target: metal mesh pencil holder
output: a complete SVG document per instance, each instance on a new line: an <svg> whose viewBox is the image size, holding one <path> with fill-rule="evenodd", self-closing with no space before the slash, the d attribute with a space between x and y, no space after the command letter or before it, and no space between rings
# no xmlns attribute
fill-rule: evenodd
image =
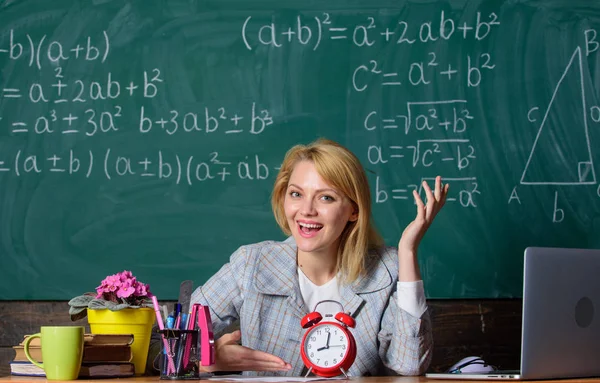
<svg viewBox="0 0 600 383"><path fill-rule="evenodd" d="M161 353L159 359L160 379L179 380L193 379L195 380L200 379L201 374L199 369L200 353L200 330L189 330L165 329L159 331L162 337L161 344Z"/></svg>

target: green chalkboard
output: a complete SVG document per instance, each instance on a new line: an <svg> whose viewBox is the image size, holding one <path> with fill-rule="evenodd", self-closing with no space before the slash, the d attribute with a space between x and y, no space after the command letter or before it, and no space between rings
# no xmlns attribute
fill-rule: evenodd
<svg viewBox="0 0 600 383"><path fill-rule="evenodd" d="M325 136L349 147L364 162L372 187L375 219L388 245L394 245L415 211L410 190L440 173L450 185L449 202L423 241L419 255L428 298L520 297L523 253L526 245L600 248L600 190L598 186L600 127L599 83L600 4L589 1L360 1L220 0L208 1L14 0L0 4L0 300L68 299L94 289L105 276L127 269L150 286L160 299L176 298L180 281L191 278L198 286L224 264L239 245L283 237L272 218L269 201L273 180L287 148Z"/></svg>

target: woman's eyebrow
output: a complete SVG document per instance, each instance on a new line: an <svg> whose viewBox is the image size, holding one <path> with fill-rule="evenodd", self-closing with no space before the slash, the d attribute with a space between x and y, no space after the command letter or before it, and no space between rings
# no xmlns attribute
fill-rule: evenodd
<svg viewBox="0 0 600 383"><path fill-rule="evenodd" d="M315 191L318 193L327 192L331 192L339 196L341 194L334 189L330 188L322 188L324 189L319 189ZM288 188L290 187L294 187L300 190L304 190L301 187L295 184L290 183L289 185L288 183Z"/></svg>

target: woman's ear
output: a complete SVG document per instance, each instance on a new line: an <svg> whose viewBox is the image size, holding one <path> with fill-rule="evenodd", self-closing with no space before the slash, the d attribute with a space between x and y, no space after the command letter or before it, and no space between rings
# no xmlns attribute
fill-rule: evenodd
<svg viewBox="0 0 600 383"><path fill-rule="evenodd" d="M358 219L358 209L356 208L354 208L352 213L348 220L350 222L356 222Z"/></svg>

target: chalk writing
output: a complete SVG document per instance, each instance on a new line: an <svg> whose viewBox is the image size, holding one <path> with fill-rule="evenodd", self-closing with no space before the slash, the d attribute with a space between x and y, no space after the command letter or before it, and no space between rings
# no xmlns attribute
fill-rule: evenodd
<svg viewBox="0 0 600 383"><path fill-rule="evenodd" d="M294 24L281 25L273 22L256 26L252 16L246 18L241 28L241 33L245 45L248 50L253 50L260 46L279 48L292 44L299 44L317 50L326 39L330 43L350 41L357 48L374 46L378 44L394 44L400 47L459 39L481 41L485 39L501 24L497 13L491 12L487 15L477 12L474 20L470 21L462 20L461 24L446 15L445 11L441 11L437 18L419 23L410 22L403 20L396 20L395 25L378 21L376 17L366 16L364 23L350 26L338 24L335 16L330 13L324 13L311 17L296 16Z"/></svg>
<svg viewBox="0 0 600 383"><path fill-rule="evenodd" d="M268 164L261 159L259 155L247 155L240 159L227 159L218 152L204 153L200 155L185 155L168 151L159 150L154 153L141 154L134 156L123 151L110 148L101 152L94 150L82 151L70 150L63 154L55 153L47 155L32 154L22 150L18 150L11 161L0 161L0 172L11 172L18 176L30 174L59 173L86 178L90 178L97 173L108 180L121 177L149 177L172 180L176 185L185 183L191 186L195 183L208 181L219 182L225 182L231 176L241 180L256 181L268 180L278 168L278 164Z"/></svg>
<svg viewBox="0 0 600 383"><path fill-rule="evenodd" d="M11 60L27 60L29 67L34 66L42 70L43 64L60 65L67 61L80 60L90 62L99 61L104 64L110 52L110 45L109 38L105 30L101 36L89 36L82 41L76 42L74 46L66 46L62 42L55 40L45 34L38 40L33 38L28 34L25 35L25 39L21 40L16 37L13 29L9 30L9 41L7 46L0 48L0 60L3 56Z"/></svg>
<svg viewBox="0 0 600 383"><path fill-rule="evenodd" d="M352 51L366 52L349 65L349 92L359 98L373 92L399 93L415 87L425 93L440 86L461 90L453 97L416 99L384 109L376 107L366 111L353 126L367 135L387 138L364 146L362 156L369 165L377 168L408 167L424 173L445 169L444 180L458 185L448 200L464 207L477 207L481 190L474 174L480 152L470 132L480 128L482 121L468 101L468 91L479 92L495 74L500 55L486 44L502 24L498 13L477 11L459 19L455 14L442 9L422 20L406 19L391 11L384 14L363 15L350 22L335 12L306 12L281 21L248 16L241 20L238 31L246 50L301 48L311 53L344 44ZM117 72L107 66L118 44L111 43L110 27L106 26L99 32L64 41L48 34L35 35L15 29L8 29L0 49L0 60L25 63L30 70L40 74L25 83L6 81L0 88L0 99L6 108L0 111L0 128L12 137L80 137L92 139L128 134L130 139L139 140L157 136L208 139L212 137L249 137L273 134L278 114L258 97L247 97L243 104L210 99L188 104L183 96L178 103L168 103L171 84L166 68L151 65L140 70ZM60 152L39 154L25 147L10 153L3 153L0 171L18 176L50 173L89 177L100 174L108 180L123 177L168 179L177 184L193 185L209 182L226 182L231 179L258 181L271 179L278 169L277 161L265 161L250 149L227 157L225 148L197 152L158 148L147 154L129 152L109 144L82 151L70 149ZM596 29L586 29L583 34L586 44L575 49L546 108L536 104L529 107L526 119L538 128L519 185L593 185L597 184L592 157L588 120L600 124L600 105L588 105L585 92L581 84L582 130L587 150L586 155L575 163L576 180L535 179L538 175L530 170L531 162L543 148L540 139L547 130L548 118L567 76L574 72L583 85L583 59L600 49ZM405 185L390 185L388 180L376 177L375 203L411 200L411 190L420 188L420 182L413 180ZM373 53L375 48L403 52L419 46L418 53L409 55L410 60L391 60ZM478 43L478 49L446 56L439 53L465 42ZM100 68L90 77L74 70L72 63ZM516 186L507 200L520 202ZM32 113L14 113L14 109L31 107ZM562 212L555 201L554 212Z"/></svg>

